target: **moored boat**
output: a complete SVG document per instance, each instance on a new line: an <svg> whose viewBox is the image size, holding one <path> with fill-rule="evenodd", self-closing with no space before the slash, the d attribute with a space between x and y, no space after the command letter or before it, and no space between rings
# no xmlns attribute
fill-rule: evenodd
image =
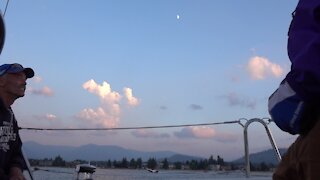
<svg viewBox="0 0 320 180"><path fill-rule="evenodd" d="M146 168L146 170L152 173L158 173L159 171L155 169Z"/></svg>
<svg viewBox="0 0 320 180"><path fill-rule="evenodd" d="M76 165L76 172L79 173L89 173L91 174L95 172L96 168L96 167L90 164L80 164Z"/></svg>

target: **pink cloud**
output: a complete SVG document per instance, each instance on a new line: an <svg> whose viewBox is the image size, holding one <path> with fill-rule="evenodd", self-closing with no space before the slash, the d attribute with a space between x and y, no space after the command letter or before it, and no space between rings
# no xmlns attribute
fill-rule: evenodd
<svg viewBox="0 0 320 180"><path fill-rule="evenodd" d="M255 56L250 59L246 67L247 67L247 70L250 75L252 79L256 80L260 80L264 79L268 77L279 77L283 75L283 69L280 65L273 63L266 58L257 56Z"/></svg>
<svg viewBox="0 0 320 180"><path fill-rule="evenodd" d="M204 126L199 126L195 127L189 127L183 128L180 132L176 132L174 133L177 137L182 138L210 138L214 137L215 133L215 130L212 128Z"/></svg>
<svg viewBox="0 0 320 180"><path fill-rule="evenodd" d="M206 139L212 139L221 142L233 142L237 141L238 136L234 134L228 133L223 133L215 131L212 127L202 126L197 126L195 127L188 127L184 128L180 131L179 132L175 132L174 135L179 138L187 138Z"/></svg>

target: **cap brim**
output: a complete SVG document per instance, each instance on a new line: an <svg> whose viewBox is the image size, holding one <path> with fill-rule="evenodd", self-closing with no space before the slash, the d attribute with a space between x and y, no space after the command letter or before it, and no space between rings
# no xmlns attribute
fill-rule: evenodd
<svg viewBox="0 0 320 180"><path fill-rule="evenodd" d="M34 77L34 73L33 69L29 68L24 68L24 70L23 70L27 78L31 78Z"/></svg>

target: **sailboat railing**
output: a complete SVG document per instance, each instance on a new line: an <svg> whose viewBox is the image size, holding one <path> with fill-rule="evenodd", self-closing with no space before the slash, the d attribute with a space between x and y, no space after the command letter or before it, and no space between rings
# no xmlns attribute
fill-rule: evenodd
<svg viewBox="0 0 320 180"><path fill-rule="evenodd" d="M246 120L246 122L244 125L240 120L239 123L244 129L244 143L245 153L246 177L249 178L250 176L250 163L248 139L248 132L247 130L250 124L254 122L258 122L262 124L264 126L271 144L275 153L276 156L279 162L281 161L281 155L275 141L269 128L268 125L268 124L273 121L270 119L264 119L252 118L254 119ZM268 121L266 122L265 120L266 120Z"/></svg>

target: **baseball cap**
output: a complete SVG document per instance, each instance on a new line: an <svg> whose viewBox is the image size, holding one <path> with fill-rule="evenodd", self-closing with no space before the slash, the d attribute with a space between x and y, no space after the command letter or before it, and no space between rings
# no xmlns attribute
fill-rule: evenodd
<svg viewBox="0 0 320 180"><path fill-rule="evenodd" d="M4 75L6 73L15 73L24 72L27 78L32 78L34 76L34 72L32 68L24 68L22 65L17 63L12 63L14 64L4 64L0 66L0 76Z"/></svg>

